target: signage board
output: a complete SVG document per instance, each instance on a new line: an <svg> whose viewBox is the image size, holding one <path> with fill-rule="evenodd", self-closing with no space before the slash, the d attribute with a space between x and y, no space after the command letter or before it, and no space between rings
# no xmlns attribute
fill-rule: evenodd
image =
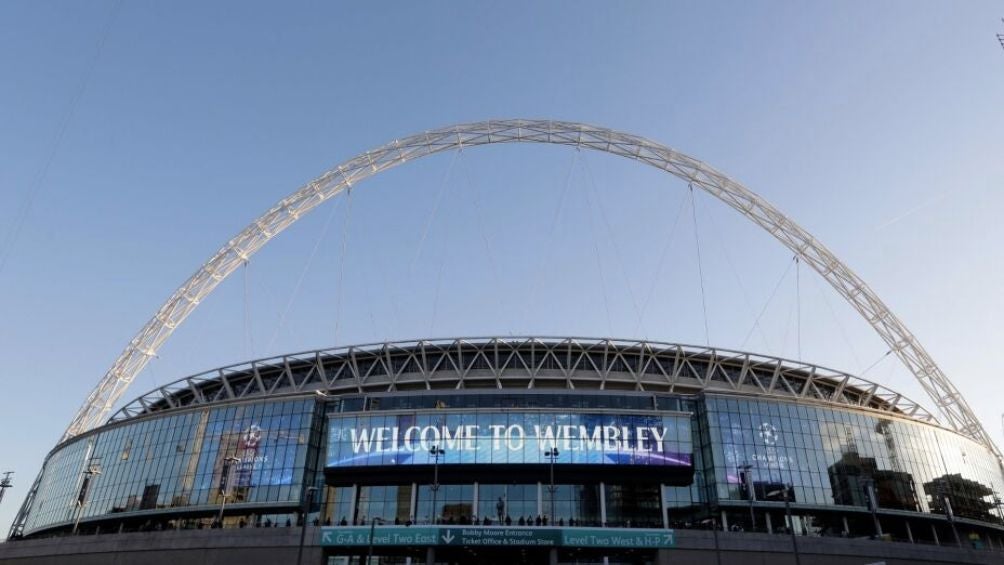
<svg viewBox="0 0 1004 565"><path fill-rule="evenodd" d="M659 529L544 527L474 526L380 526L373 528L369 526L336 526L321 528L321 546L333 546L354 547L371 545L370 535L372 531L372 546L499 546L554 547L561 546L603 548L671 548L675 546L675 535L673 530Z"/></svg>
<svg viewBox="0 0 1004 565"><path fill-rule="evenodd" d="M661 529L589 528L567 528L562 530L562 545L583 547L618 548L671 548L675 546L675 534L673 530Z"/></svg>
<svg viewBox="0 0 1004 565"><path fill-rule="evenodd" d="M570 413L445 412L437 413L380 414L373 413L329 417L327 468L348 467L453 464L544 464L552 462L547 452L557 451L556 464L597 464L690 467L692 463L691 423L688 415L597 413ZM433 446L441 450L437 456Z"/></svg>

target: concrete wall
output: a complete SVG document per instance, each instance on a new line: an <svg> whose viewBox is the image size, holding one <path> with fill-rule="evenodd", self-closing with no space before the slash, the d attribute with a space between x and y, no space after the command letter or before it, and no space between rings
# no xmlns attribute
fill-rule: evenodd
<svg viewBox="0 0 1004 565"><path fill-rule="evenodd" d="M300 534L299 528L261 528L257 529L193 530L70 537L0 543L0 565L224 565L295 564ZM863 540L799 537L802 565L861 565L883 561L888 565L928 564L935 565L1004 564L1004 553L1000 552ZM659 551L658 563L678 565L717 564L719 554L721 565L795 565L790 536L720 532L718 536L720 552L716 553L713 532L677 530L677 549ZM308 527L303 563L313 565L322 563L322 549L316 545L320 535L319 528Z"/></svg>
<svg viewBox="0 0 1004 565"><path fill-rule="evenodd" d="M952 547L838 538L798 537L801 565L862 565L884 561L888 565L930 564L935 565L1004 564L1004 553L997 551L962 549ZM791 537L787 535L719 532L718 545L721 565L796 565ZM659 563L678 565L718 564L713 533L709 531L677 531L677 549L660 551Z"/></svg>
<svg viewBox="0 0 1004 565"><path fill-rule="evenodd" d="M256 528L252 529L189 530L55 538L36 540L24 540L0 544L0 563L7 565L221 565L295 564L300 536L300 528ZM319 528L308 527L303 563L315 565L321 563L321 548L316 544L320 537Z"/></svg>

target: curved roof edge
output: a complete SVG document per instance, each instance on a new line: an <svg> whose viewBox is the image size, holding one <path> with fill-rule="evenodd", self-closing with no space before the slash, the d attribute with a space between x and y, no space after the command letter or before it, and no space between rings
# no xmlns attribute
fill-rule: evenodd
<svg viewBox="0 0 1004 565"><path fill-rule="evenodd" d="M705 391L740 393L810 401L888 412L935 424L940 422L920 404L879 384L850 374L794 360L720 348L640 340L575 337L507 336L394 341L315 350L250 361L192 375L157 388L125 404L107 420L109 424L146 414L234 400L250 399L317 390L338 394L455 389L572 389L691 393Z"/></svg>

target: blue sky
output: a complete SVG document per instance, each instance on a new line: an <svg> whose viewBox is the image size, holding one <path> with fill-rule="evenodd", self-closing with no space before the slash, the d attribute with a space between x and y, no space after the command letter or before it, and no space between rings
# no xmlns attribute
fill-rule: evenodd
<svg viewBox="0 0 1004 565"><path fill-rule="evenodd" d="M0 3L0 258L0 364L2 368L0 470L16 470L17 485L0 507L0 529L5 531L42 459L92 386L158 305L218 247L271 204L336 163L395 138L452 123L504 117L540 117L595 123L649 137L703 160L746 184L802 224L861 275L908 325L970 401L996 439L1001 440L998 348L1003 341L1002 211L1004 54L994 35L1002 30L1000 6L990 2L690 3L277 3L31 2ZM700 242L711 344L795 357L810 361L857 373L881 358L886 346L818 277L802 269L796 282L789 251L707 195L696 194L696 230L684 183L613 157L545 147L491 147L426 159L369 180L347 201L333 202L298 223L220 287L174 336L126 397L188 374L257 356L384 339L493 334L577 334L705 343L695 239ZM865 375L924 401L911 377L890 357ZM745 339L762 309L761 329Z"/></svg>

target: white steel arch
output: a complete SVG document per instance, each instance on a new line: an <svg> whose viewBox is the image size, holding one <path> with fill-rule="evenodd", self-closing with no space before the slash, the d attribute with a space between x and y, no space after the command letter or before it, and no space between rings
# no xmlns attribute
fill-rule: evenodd
<svg viewBox="0 0 1004 565"><path fill-rule="evenodd" d="M488 121L451 126L407 137L354 157L312 181L280 201L224 245L181 286L135 336L87 398L65 432L64 440L99 425L133 380L172 333L216 286L274 237L317 206L368 177L414 159L451 150L498 143L548 143L590 149L625 157L659 168L715 196L770 233L816 271L863 316L914 375L937 406L948 425L1001 455L965 400L909 330L855 273L814 237L758 195L700 161L665 146L634 135L585 124L559 121L518 119Z"/></svg>

